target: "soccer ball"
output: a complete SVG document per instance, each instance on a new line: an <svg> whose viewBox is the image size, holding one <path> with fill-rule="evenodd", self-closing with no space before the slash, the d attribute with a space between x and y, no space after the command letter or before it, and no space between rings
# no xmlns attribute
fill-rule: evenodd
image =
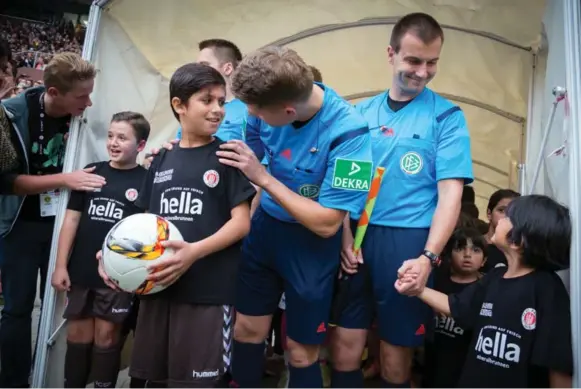
<svg viewBox="0 0 581 389"><path fill-rule="evenodd" d="M103 244L102 257L104 271L113 283L126 292L142 295L153 294L161 291L166 288L145 278L150 274L147 267L150 261L161 258L170 256L175 252L171 249L164 248L161 243L168 240L174 240L183 241L183 237L175 225L163 218L154 214L146 213L132 215L123 219L113 226L107 235Z"/></svg>

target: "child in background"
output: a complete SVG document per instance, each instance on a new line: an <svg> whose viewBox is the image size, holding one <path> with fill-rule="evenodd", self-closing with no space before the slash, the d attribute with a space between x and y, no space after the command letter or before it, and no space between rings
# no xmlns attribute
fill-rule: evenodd
<svg viewBox="0 0 581 389"><path fill-rule="evenodd" d="M121 328L131 308L132 295L108 288L99 277L95 255L100 249L107 233L119 220L141 211L134 204L147 171L136 163L138 153L143 150L150 132L150 125L142 114L131 112L121 112L114 115L108 132L107 149L110 160L90 164L84 169L105 177L106 183L99 191L87 192L72 191L59 237L56 266L52 278L52 285L57 291L67 291L67 302L64 315L67 320L67 349L65 359L65 387L70 388L86 387L92 365L96 388L115 386L119 369L121 346Z"/></svg>
<svg viewBox="0 0 581 389"><path fill-rule="evenodd" d="M425 343L424 375L422 387L437 388L456 387L460 376L472 334L461 327L450 317L436 313L433 338ZM434 281L434 289L447 295L460 292L481 278L480 270L486 261L487 243L479 231L474 229L460 228L455 231L449 241L443 253L445 261L440 268L436 270Z"/></svg>
<svg viewBox="0 0 581 389"><path fill-rule="evenodd" d="M437 311L454 319L463 329L472 331L472 339L457 387L572 387L573 365L570 302L566 288L555 271L568 268L571 242L571 222L568 209L548 197L539 195L530 195L513 199L506 209L506 216L499 220L491 240L506 256L508 266L493 269L484 277L456 294L447 295L427 287L417 296ZM401 275L394 285L400 293L405 293L406 284L418 275L408 272Z"/></svg>
<svg viewBox="0 0 581 389"><path fill-rule="evenodd" d="M507 207L513 199L520 196L520 194L510 189L500 189L493 193L490 198L487 207L487 217L489 222L488 231L485 236L486 239L489 244L489 251L487 261L482 270L484 274L496 267L505 266L507 265L507 260L503 252L493 244L492 245L491 239L494 234L497 224L505 215L505 211Z"/></svg>

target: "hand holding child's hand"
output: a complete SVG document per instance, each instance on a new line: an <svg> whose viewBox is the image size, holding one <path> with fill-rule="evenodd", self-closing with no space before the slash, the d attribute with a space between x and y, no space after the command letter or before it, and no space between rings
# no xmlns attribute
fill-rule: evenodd
<svg viewBox="0 0 581 389"><path fill-rule="evenodd" d="M394 286L398 293L403 294L410 296L414 296L420 293L425 285L426 284L422 285L421 279L423 269L413 266L409 261L405 261L408 263L403 265L398 272L398 278L395 283Z"/></svg>
<svg viewBox="0 0 581 389"><path fill-rule="evenodd" d="M406 273L402 278L398 278L395 283L394 286L398 293L403 294L409 295L409 291L418 277L418 274L408 273Z"/></svg>

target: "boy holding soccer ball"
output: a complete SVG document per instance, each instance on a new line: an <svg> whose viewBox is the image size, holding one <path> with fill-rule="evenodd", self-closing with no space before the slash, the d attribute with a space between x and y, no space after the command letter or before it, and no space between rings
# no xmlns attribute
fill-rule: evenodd
<svg viewBox="0 0 581 389"><path fill-rule="evenodd" d="M104 177L106 183L100 190L91 192L72 191L59 237L56 268L52 276L52 284L55 289L67 292L67 301L64 316L68 320L67 333L67 350L65 360L65 387L86 387L92 365L95 387L115 387L119 368L121 345L119 341L121 326L130 311L132 298L130 294L113 290L107 287L99 276L95 256L112 226L122 219L141 211L134 203L147 171L136 163L137 154L144 149L150 130L150 125L142 114L131 112L120 112L113 116L108 132L107 149L110 160L89 164L86 169L94 168L93 173Z"/></svg>
<svg viewBox="0 0 581 389"><path fill-rule="evenodd" d="M163 245L176 251L171 257L151 261L149 279L168 287L161 292L141 297L130 369L131 387L210 387L223 385L229 366L231 346L235 279L240 255L240 241L250 230L250 202L255 194L254 188L239 170L219 163L216 153L223 142L214 136L224 117L225 81L218 71L207 65L191 63L180 67L170 79L170 95L171 107L182 128L182 139L170 150L163 150L153 159L136 205L174 223L183 236L184 241L168 241Z"/></svg>

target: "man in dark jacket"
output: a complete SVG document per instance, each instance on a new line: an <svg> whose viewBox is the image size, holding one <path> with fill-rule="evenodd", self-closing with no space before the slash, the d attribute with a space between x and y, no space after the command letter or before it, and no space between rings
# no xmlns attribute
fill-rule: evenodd
<svg viewBox="0 0 581 389"><path fill-rule="evenodd" d="M69 173L62 173L64 153L71 117L81 115L91 104L90 96L92 92L96 73L95 67L74 53L63 53L55 56L44 71L44 87L32 88L13 98L1 102L0 109L0 133L5 141L0 143L0 156L10 152L13 158L0 165L0 234L3 240L3 260L1 266L1 279L5 301L0 322L0 387L27 387L31 364L31 316L36 295L39 270L41 274L41 298L44 287L49 259L55 215L61 189L91 191L104 185L104 178L91 173L90 169L76 171Z"/></svg>

